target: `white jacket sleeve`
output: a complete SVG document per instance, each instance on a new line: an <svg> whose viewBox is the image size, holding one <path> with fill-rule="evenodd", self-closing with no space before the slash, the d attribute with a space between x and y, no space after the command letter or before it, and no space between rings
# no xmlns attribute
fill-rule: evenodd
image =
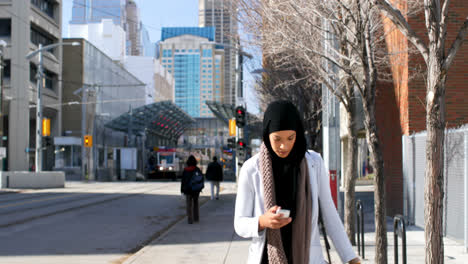
<svg viewBox="0 0 468 264"><path fill-rule="evenodd" d="M254 237L258 237L262 236L265 231L258 232L258 226L259 216L255 216L255 193L254 184L252 179L254 175L255 171L252 160L250 162L246 162L240 171L238 182L238 187L235 206L234 227L237 234L242 237L247 238Z"/></svg>
<svg viewBox="0 0 468 264"><path fill-rule="evenodd" d="M328 174L324 164L323 160L320 156L317 163L318 169L318 176L320 208L321 210L323 221L325 225L327 235L330 237L343 263L346 263L357 257L353 249L342 224L331 196Z"/></svg>

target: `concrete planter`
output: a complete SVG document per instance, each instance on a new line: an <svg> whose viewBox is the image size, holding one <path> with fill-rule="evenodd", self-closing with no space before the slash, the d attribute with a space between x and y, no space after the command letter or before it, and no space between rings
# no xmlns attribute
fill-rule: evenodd
<svg viewBox="0 0 468 264"><path fill-rule="evenodd" d="M0 187L3 188L26 189L35 189L58 188L65 188L65 173L56 171L48 171L36 173L37 172L17 171L2 171L0 174Z"/></svg>

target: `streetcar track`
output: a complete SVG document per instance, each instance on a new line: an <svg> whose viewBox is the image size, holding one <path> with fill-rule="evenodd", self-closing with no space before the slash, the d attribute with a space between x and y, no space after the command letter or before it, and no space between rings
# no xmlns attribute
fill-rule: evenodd
<svg viewBox="0 0 468 264"><path fill-rule="evenodd" d="M0 224L0 228L4 228L22 224L33 221L39 219L64 213L70 212L74 210L77 210L90 207L97 205L103 204L107 202L112 202L124 198L134 197L133 196L146 194L156 190L159 190L166 187L168 185L165 185L158 188L151 187L150 189L144 189L143 192L133 193L118 195L114 197L80 205L59 210L44 214L41 214L13 221L9 223L4 224ZM136 187L131 190L137 189Z"/></svg>
<svg viewBox="0 0 468 264"><path fill-rule="evenodd" d="M23 197L19 198L4 199L0 199L0 204L9 202L13 201L17 201L26 200L34 198L41 198L39 197L54 195L68 193L66 192L41 192L35 193L19 192L11 193L12 194L20 194L25 196ZM102 190L108 188L108 186L103 186L105 187L100 186L92 189L93 191L98 190ZM88 190L90 189L83 188L77 189L79 190ZM67 189L66 186L65 189ZM69 192L72 193L74 192Z"/></svg>
<svg viewBox="0 0 468 264"><path fill-rule="evenodd" d="M105 194L103 193L97 192L95 191L101 190L105 190L106 188L107 187L104 187L100 188L92 189L92 192L81 192L60 192L54 193L48 192L50 193L44 193L43 195L32 197L26 197L22 199L17 200L15 199L8 200L7 202L18 201L31 200L31 204L32 203L37 202L34 199L40 198L43 197L48 196L52 197L49 199L58 199L67 196L79 195L84 194ZM137 186L139 187L131 188L124 188L116 189L115 192L122 192L129 191L140 188L142 186ZM12 203L1 206L0 207L0 209L10 207L10 205ZM61 197L55 197L53 196L58 196L56 195L64 195ZM37 201L38 202L43 201L45 200L37 200ZM0 201L0 206L4 202Z"/></svg>

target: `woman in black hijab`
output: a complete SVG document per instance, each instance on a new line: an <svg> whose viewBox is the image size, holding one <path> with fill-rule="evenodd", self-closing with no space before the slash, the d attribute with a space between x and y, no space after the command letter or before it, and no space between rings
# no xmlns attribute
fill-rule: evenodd
<svg viewBox="0 0 468 264"><path fill-rule="evenodd" d="M276 198L276 203L279 207L289 209L291 219L294 220L296 213L296 203L297 179L299 172L299 166L307 150L305 135L303 125L299 113L294 105L288 101L275 101L269 105L265 113L263 123L263 140L272 160L272 165ZM292 233L292 225L287 225L280 229L283 246L287 260L291 259ZM263 260L262 263L268 263L267 255L267 247L265 247ZM280 138L287 138L286 143L281 146ZM289 142L293 146L287 146Z"/></svg>
<svg viewBox="0 0 468 264"><path fill-rule="evenodd" d="M290 101L275 101L268 106L264 115L263 126L263 143L260 148L260 153L254 156L244 163L239 176L234 225L237 233L243 237L252 237L248 263L323 264L324 260L320 244L320 237L318 229L318 208L320 203L321 211L326 224L327 230L343 262L360 263L349 242L332 200L328 183L328 175L320 155L312 151L307 151L304 129L301 117L296 107ZM283 208L289 210L290 214L288 217L276 212Z"/></svg>

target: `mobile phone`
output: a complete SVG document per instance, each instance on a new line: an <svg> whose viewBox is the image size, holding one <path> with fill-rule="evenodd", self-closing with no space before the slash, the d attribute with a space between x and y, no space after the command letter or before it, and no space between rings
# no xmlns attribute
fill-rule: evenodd
<svg viewBox="0 0 468 264"><path fill-rule="evenodd" d="M280 218L288 218L290 214L290 210L284 209L280 209L276 211L276 214L282 214L284 215Z"/></svg>

